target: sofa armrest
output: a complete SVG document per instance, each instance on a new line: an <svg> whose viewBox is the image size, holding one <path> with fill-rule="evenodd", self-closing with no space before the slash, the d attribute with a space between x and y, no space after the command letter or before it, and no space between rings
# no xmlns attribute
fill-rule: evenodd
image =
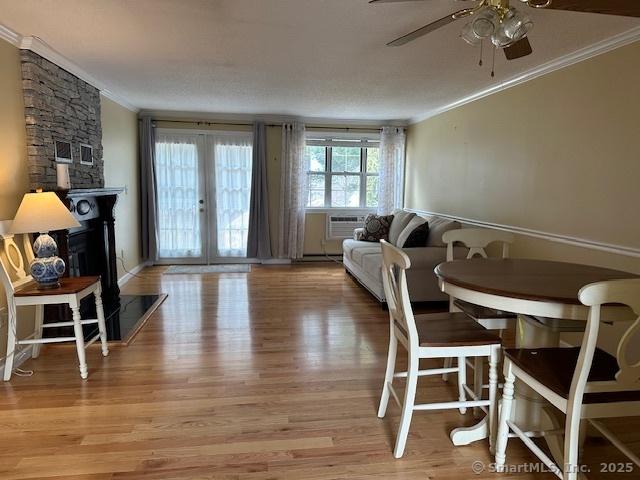
<svg viewBox="0 0 640 480"><path fill-rule="evenodd" d="M353 239L357 241L362 239L364 235L364 228L356 228L354 231L353 235Z"/></svg>

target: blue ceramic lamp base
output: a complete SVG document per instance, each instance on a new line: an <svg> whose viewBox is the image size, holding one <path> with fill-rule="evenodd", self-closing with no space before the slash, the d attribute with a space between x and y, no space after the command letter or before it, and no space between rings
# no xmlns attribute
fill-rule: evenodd
<svg viewBox="0 0 640 480"><path fill-rule="evenodd" d="M59 287L59 279L64 274L66 266L64 261L57 256L58 251L56 241L46 233L41 233L34 243L33 247L36 258L31 262L30 267L31 274L40 289L47 289Z"/></svg>

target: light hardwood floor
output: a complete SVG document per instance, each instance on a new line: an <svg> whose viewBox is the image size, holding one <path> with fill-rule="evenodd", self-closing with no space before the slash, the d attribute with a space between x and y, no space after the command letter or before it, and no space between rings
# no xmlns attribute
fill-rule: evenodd
<svg viewBox="0 0 640 480"><path fill-rule="evenodd" d="M486 442L454 448L447 437L452 427L473 424L473 414L459 415L457 411L415 413L404 459L394 460L392 450L400 410L392 403L384 421L375 416L382 383L388 337L388 314L336 264L314 264L297 266L255 266L251 274L162 275L163 267L147 269L125 286L125 293L167 293L169 297L129 347L112 347L110 356L103 360L97 347L88 349L89 379L83 382L77 373L74 345L45 347L39 359L23 365L36 373L30 378L14 377L0 388L0 479L156 479L160 480L197 479L259 480L278 479L447 479L496 478L498 474L487 472L475 476L470 468L474 461L491 462ZM597 471L600 460L626 461L601 439L589 439L585 458ZM423 381L417 398L448 399L456 396L454 387L434 378ZM515 439L508 448L508 464L534 462L534 457ZM636 424L623 437L638 451L640 436ZM549 473L513 475L518 478L556 478ZM610 476L598 474L588 478L636 478L640 475Z"/></svg>

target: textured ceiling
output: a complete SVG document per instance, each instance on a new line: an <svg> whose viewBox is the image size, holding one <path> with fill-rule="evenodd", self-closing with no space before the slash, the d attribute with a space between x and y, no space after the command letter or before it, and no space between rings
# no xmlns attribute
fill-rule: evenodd
<svg viewBox="0 0 640 480"><path fill-rule="evenodd" d="M401 120L413 119L551 60L640 25L640 19L612 16L528 9L537 24L530 34L534 55L507 63L500 51L496 58L496 79L489 78L490 57L481 69L477 65L479 51L465 44L458 36L463 19L404 47L388 48L384 43L462 7L463 2L447 0L370 5L362 0L0 0L0 22L23 35L37 35L100 81L113 92L141 109L250 114L275 114L337 119Z"/></svg>

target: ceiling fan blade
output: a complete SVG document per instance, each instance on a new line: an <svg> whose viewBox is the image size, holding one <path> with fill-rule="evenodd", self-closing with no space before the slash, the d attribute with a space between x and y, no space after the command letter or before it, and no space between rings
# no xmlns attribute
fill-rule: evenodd
<svg viewBox="0 0 640 480"><path fill-rule="evenodd" d="M456 14L460 12L455 13L447 16L420 28L394 40L388 43L387 46L401 46L440 28L456 20Z"/></svg>
<svg viewBox="0 0 640 480"><path fill-rule="evenodd" d="M522 38L522 39L503 49L507 60L514 60L528 55L532 53L532 48L530 43L527 37Z"/></svg>
<svg viewBox="0 0 640 480"><path fill-rule="evenodd" d="M594 13L635 17L640 17L640 2L636 0L552 0L550 5L545 9L565 10L569 11Z"/></svg>

